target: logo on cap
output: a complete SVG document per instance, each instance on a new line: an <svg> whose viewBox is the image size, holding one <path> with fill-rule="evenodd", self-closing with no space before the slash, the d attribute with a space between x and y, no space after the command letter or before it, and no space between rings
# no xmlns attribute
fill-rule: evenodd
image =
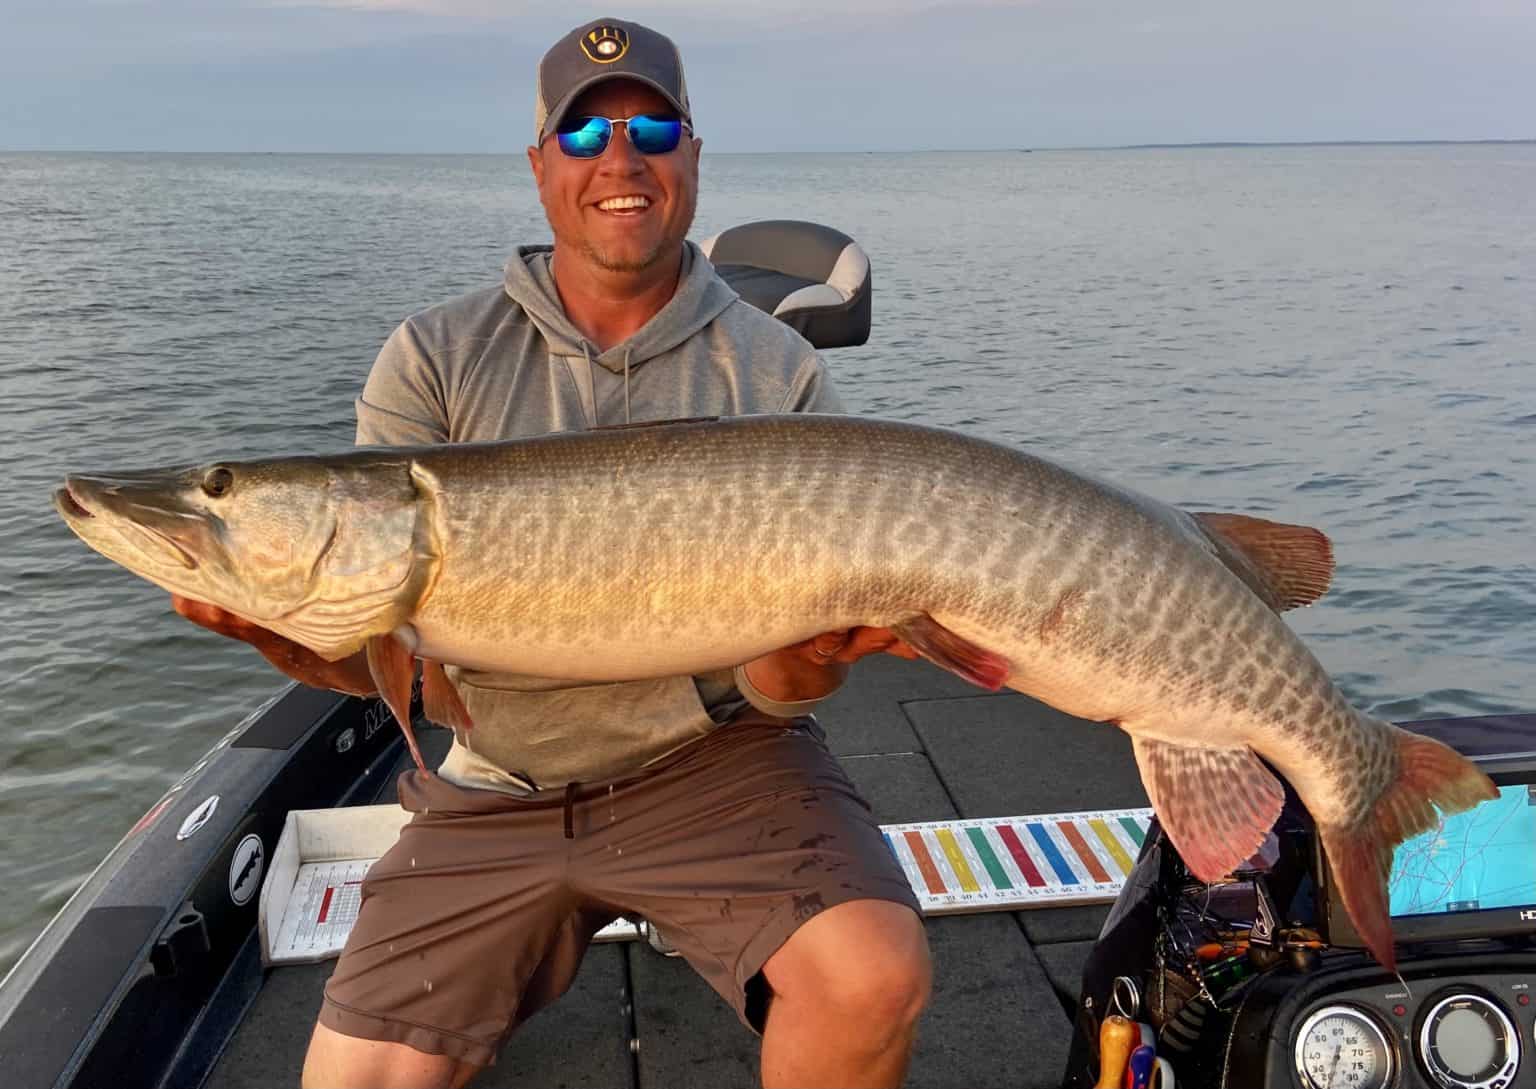
<svg viewBox="0 0 1536 1089"><path fill-rule="evenodd" d="M587 57L594 62L602 64L611 63L622 58L629 48L629 36L623 28L609 25L603 25L592 30L580 38L581 48Z"/></svg>

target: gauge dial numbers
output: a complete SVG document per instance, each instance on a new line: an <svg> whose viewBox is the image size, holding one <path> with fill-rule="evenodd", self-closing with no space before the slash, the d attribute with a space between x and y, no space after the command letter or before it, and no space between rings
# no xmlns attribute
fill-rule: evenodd
<svg viewBox="0 0 1536 1089"><path fill-rule="evenodd" d="M1512 1022L1494 1002L1478 994L1460 993L1443 998L1433 1005L1425 1017L1418 1036L1419 1057L1435 1082L1446 1089L1503 1089L1515 1076L1521 1057L1520 1038Z"/></svg>
<svg viewBox="0 0 1536 1089"><path fill-rule="evenodd" d="M1374 1019L1358 1007L1343 1004L1324 1007L1313 1012L1302 1024L1297 1036L1294 1055L1297 1074L1304 1089L1384 1089L1391 1084L1394 1069L1393 1052L1385 1035Z"/></svg>

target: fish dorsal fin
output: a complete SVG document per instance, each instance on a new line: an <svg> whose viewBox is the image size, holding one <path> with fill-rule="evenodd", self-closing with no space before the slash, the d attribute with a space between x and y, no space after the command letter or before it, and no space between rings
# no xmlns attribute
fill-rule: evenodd
<svg viewBox="0 0 1536 1089"><path fill-rule="evenodd" d="M1141 778L1162 825L1191 873L1204 882L1216 881L1257 853L1284 806L1284 789L1276 777L1249 748L1226 749L1181 746L1142 737L1133 737L1134 751Z"/></svg>
<svg viewBox="0 0 1536 1089"><path fill-rule="evenodd" d="M1311 527L1286 524L1246 515L1202 512L1191 512L1193 516L1217 545L1223 561L1268 604L1277 611L1308 605L1318 600L1329 589L1334 569L1331 541L1322 532ZM1229 551L1236 553L1242 562L1235 562Z"/></svg>

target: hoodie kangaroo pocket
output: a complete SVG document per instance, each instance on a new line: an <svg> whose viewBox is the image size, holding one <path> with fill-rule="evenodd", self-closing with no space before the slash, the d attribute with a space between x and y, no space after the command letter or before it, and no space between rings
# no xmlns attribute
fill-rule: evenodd
<svg viewBox="0 0 1536 1089"><path fill-rule="evenodd" d="M573 686L540 678L458 671L459 692L476 726L458 734L458 743L477 757L500 768L532 779L540 788L610 779L636 772L645 765L710 732L716 726L701 701L693 679L687 676Z"/></svg>

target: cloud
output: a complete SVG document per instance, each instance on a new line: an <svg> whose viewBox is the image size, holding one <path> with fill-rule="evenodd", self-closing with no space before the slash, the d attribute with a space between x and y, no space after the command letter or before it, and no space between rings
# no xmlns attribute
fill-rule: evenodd
<svg viewBox="0 0 1536 1089"><path fill-rule="evenodd" d="M956 7L936 0L842 0L834 8L822 0L777 0L772 5L707 3L700 0L650 0L644 5L617 6L586 16L574 13L566 17L571 27L607 15L644 23L665 31L670 24L702 18L712 23L751 26L806 22L847 24L862 21L879 21ZM263 0L269 7L320 7L362 12L411 12L446 19L485 22L510 22L548 13L548 3L508 3L501 0ZM972 3L969 7L1030 7L1047 0L994 0L990 3Z"/></svg>
<svg viewBox="0 0 1536 1089"><path fill-rule="evenodd" d="M1428 0L1299 0L1263 8L1204 0L1165 0L1154 10L1122 0L1072 0L939 6L907 0L904 8L857 0L833 12L796 0L766 16L760 6L703 7L680 0L657 0L627 14L673 34L684 52L699 127L709 151L1003 147L1203 141L1534 136L1527 103L1536 100L1536 11L1501 0L1474 0L1456 9ZM585 13L551 5L470 0L353 0L297 4L267 0L4 0L16 7L0 40L0 148L41 147L252 150L517 151L527 140L534 68L542 51Z"/></svg>

